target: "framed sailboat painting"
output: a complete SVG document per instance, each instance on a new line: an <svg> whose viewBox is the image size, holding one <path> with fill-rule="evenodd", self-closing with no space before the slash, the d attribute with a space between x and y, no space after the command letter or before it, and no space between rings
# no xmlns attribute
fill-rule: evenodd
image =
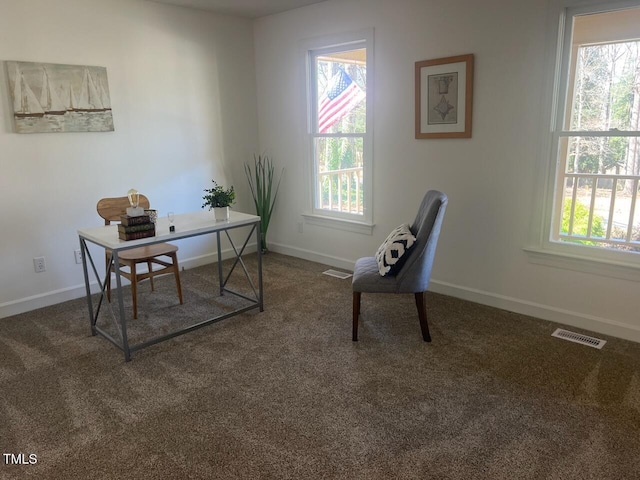
<svg viewBox="0 0 640 480"><path fill-rule="evenodd" d="M10 61L6 63L14 115L15 129L16 133L86 132L97 132L114 131L114 127L106 67Z"/></svg>

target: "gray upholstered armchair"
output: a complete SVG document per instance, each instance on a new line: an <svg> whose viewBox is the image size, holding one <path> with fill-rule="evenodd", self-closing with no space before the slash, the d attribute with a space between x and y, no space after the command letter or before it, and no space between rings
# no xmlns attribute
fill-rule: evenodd
<svg viewBox="0 0 640 480"><path fill-rule="evenodd" d="M415 243L408 251L406 260L404 264L396 275L381 276L377 262L375 257L365 257L358 259L355 265L352 284L353 292L353 342L358 340L358 322L360 311L361 293L414 293L423 339L427 342L431 341L427 320L425 305L425 293L429 284L434 256L439 235L448 200L446 194L432 190L427 192L422 202L417 215L410 229L415 238Z"/></svg>

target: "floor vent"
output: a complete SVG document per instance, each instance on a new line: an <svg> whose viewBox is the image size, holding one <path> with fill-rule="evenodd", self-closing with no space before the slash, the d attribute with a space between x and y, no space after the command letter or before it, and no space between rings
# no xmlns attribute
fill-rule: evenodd
<svg viewBox="0 0 640 480"><path fill-rule="evenodd" d="M606 342L606 341L592 337L558 328L551 336L578 343L599 349L602 349Z"/></svg>
<svg viewBox="0 0 640 480"><path fill-rule="evenodd" d="M327 275L341 279L346 279L351 277L353 275L350 273L342 272L331 269L328 270L323 272L323 274Z"/></svg>

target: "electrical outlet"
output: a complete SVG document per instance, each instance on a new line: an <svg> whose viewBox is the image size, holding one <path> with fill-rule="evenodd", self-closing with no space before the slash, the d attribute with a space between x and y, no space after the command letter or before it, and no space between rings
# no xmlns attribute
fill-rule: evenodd
<svg viewBox="0 0 640 480"><path fill-rule="evenodd" d="M75 263L78 264L82 264L82 254L80 249L76 249L74 252L75 258Z"/></svg>
<svg viewBox="0 0 640 480"><path fill-rule="evenodd" d="M34 259L33 257L34 269L36 273L46 272L46 266L45 257L35 257Z"/></svg>

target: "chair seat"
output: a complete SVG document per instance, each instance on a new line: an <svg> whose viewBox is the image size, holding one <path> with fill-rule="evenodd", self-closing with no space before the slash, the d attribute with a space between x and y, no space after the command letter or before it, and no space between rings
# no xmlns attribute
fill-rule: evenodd
<svg viewBox="0 0 640 480"><path fill-rule="evenodd" d="M380 276L379 269L375 257L363 257L356 260L352 281L352 287L354 292L373 293L398 293L398 288L397 282L395 276Z"/></svg>
<svg viewBox="0 0 640 480"><path fill-rule="evenodd" d="M119 253L119 259L125 261L132 261L143 262L147 260L152 260L154 257L162 255L169 255L178 251L178 247L168 243L161 243L132 249L123 251Z"/></svg>

